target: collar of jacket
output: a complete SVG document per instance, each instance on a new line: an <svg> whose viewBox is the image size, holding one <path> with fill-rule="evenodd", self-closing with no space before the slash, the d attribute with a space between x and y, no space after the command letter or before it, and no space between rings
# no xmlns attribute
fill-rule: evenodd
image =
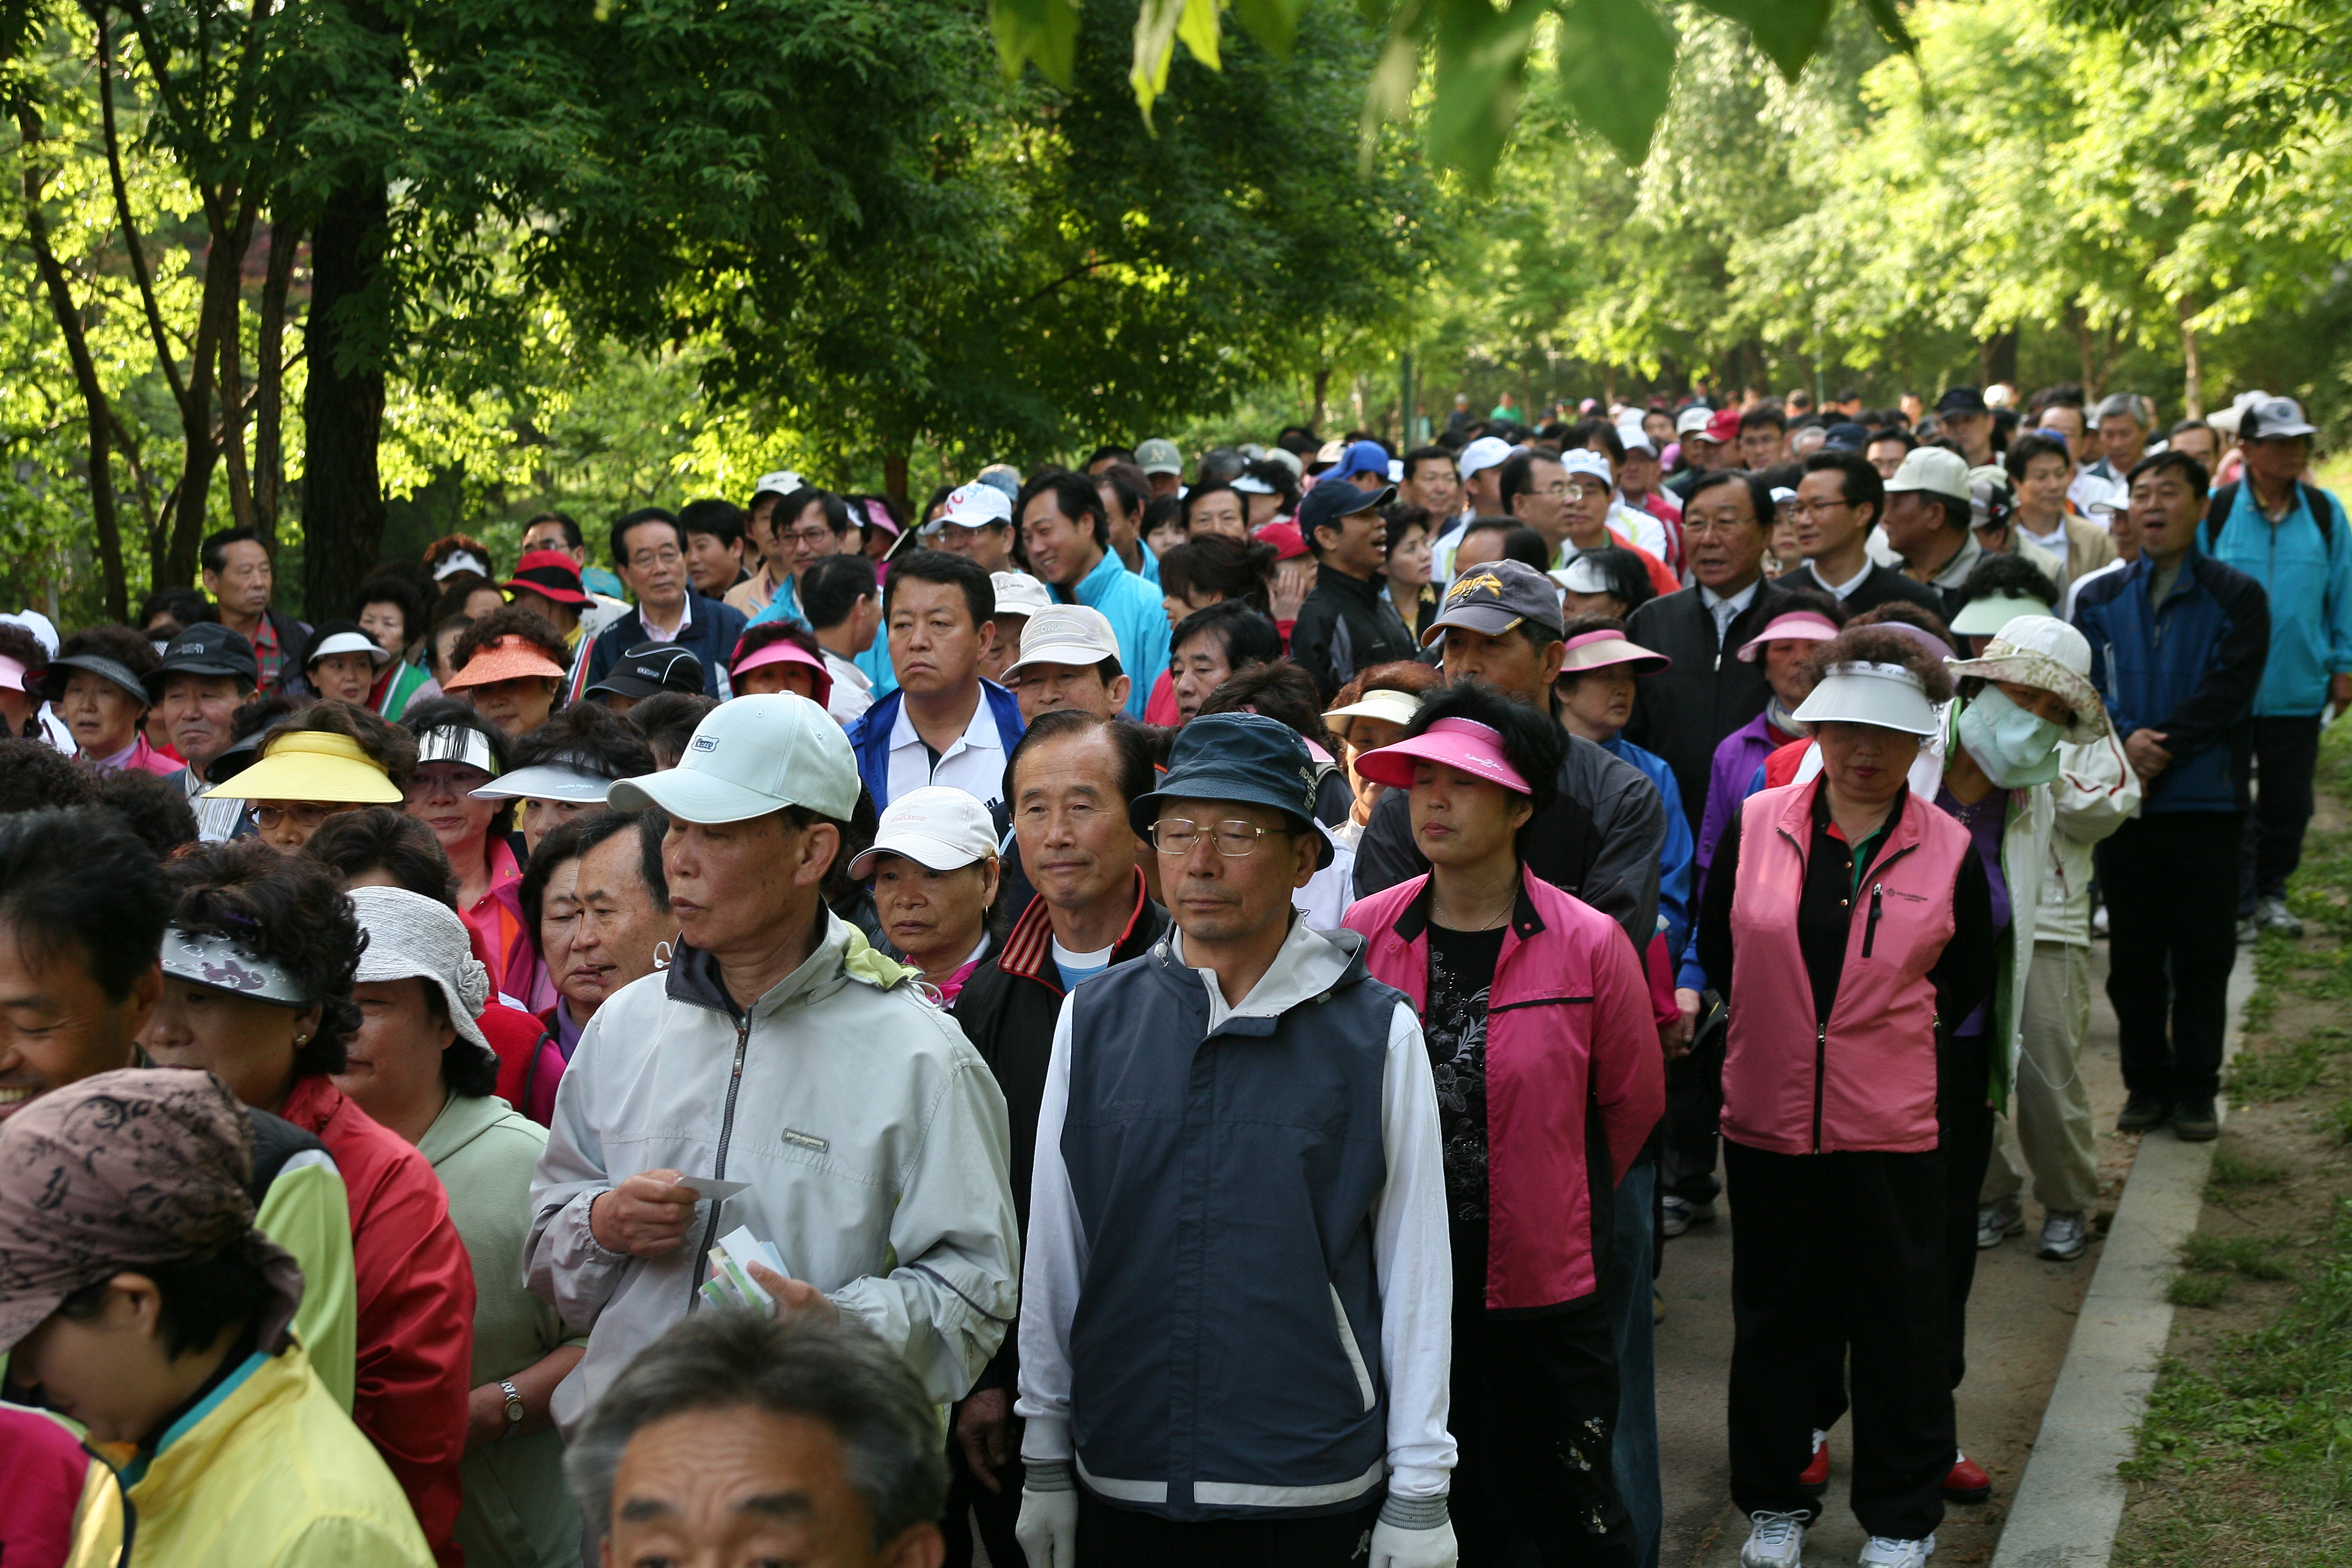
<svg viewBox="0 0 2352 1568"><path fill-rule="evenodd" d="M420 1153L436 1166L516 1113L495 1095L459 1095L452 1093L416 1146Z"/></svg>
<svg viewBox="0 0 2352 1568"><path fill-rule="evenodd" d="M1392 929L1396 935L1408 942L1418 940L1428 928L1436 879L1433 872L1425 880L1422 890L1401 910ZM1524 862L1519 867L1518 881L1510 926L1518 940L1525 942L1547 929L1530 896Z"/></svg>
<svg viewBox="0 0 2352 1568"><path fill-rule="evenodd" d="M1793 791L1776 826L1796 843L1801 861L1808 864L1816 828L1824 829L1832 822L1825 783L1819 774L1808 785ZM1883 865L1893 852L1917 845L1920 837L1916 811L1910 810L1913 795L1907 784L1895 797L1888 817L1880 829L1881 845L1872 865Z"/></svg>
<svg viewBox="0 0 2352 1568"><path fill-rule="evenodd" d="M220 1441L252 1410L281 1398L299 1397L302 1370L296 1363L299 1349L290 1347L274 1356L255 1351L230 1367L173 1418L149 1448L128 1449L125 1445L89 1445L91 1451L117 1471L128 1504L160 1512L188 1489L206 1484ZM141 1494L135 1500L128 1495L133 1488Z"/></svg>
<svg viewBox="0 0 2352 1568"><path fill-rule="evenodd" d="M755 1001L747 1013L751 1018L770 1015L796 1001L814 1001L853 981L887 991L920 973L896 963L874 950L856 928L826 909L821 910L824 927L815 946L804 962ZM680 938L665 977L665 992L670 1000L718 1012L739 1026L748 1017L725 986L719 962L711 953L695 948Z"/></svg>
<svg viewBox="0 0 2352 1568"><path fill-rule="evenodd" d="M1165 977L1179 987L1191 984L1199 986L1207 1005L1206 1034L1271 1036L1285 1013L1369 978L1366 937L1360 932L1344 928L1324 932L1310 931L1304 918L1294 910L1288 931L1270 967L1238 1005L1227 1005L1213 971L1191 968L1182 955L1181 930L1173 928L1151 950Z"/></svg>
<svg viewBox="0 0 2352 1568"><path fill-rule="evenodd" d="M1051 979L1045 972L1053 967L1051 956L1052 931L1048 908L1042 895L1035 895L1011 929L996 956L1000 972L1045 984L1059 994L1065 993L1056 968ZM1150 901L1140 869L1134 872L1134 901L1129 918L1113 947L1111 963L1118 963L1132 957L1157 936L1160 922L1143 918Z"/></svg>
<svg viewBox="0 0 2352 1568"><path fill-rule="evenodd" d="M1328 591L1335 596L1352 597L1369 610L1388 604L1382 596L1383 579L1377 576L1359 578L1336 569L1318 571L1316 580L1317 591Z"/></svg>
<svg viewBox="0 0 2352 1568"><path fill-rule="evenodd" d="M1086 576L1068 588L1055 584L1052 592L1060 602L1073 602L1097 607L1118 577L1129 574L1123 562L1115 550L1106 546L1101 560Z"/></svg>

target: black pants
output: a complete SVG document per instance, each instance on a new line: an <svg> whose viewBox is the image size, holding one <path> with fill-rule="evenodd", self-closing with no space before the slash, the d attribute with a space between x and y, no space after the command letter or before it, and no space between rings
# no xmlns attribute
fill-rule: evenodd
<svg viewBox="0 0 2352 1568"><path fill-rule="evenodd" d="M1664 1142L1659 1183L1662 1196L1674 1196L1694 1204L1712 1203L1721 1189L1716 1172L1722 1096L1721 1080L1727 1030L1718 1026L1699 1036L1689 1053L1668 1063L1666 1070L1667 1104Z"/></svg>
<svg viewBox="0 0 2352 1568"><path fill-rule="evenodd" d="M1732 1497L1738 1510L1819 1516L1821 1505L1798 1487L1809 1460L1822 1372L1842 1336L1850 1358L1853 1423L1853 1511L1871 1534L1916 1541L1931 1533L1944 1514L1939 1489L1956 1450L1950 1371L1948 1205L1951 1181L1945 1152L1777 1155L1726 1140L1723 1157L1737 1219L1732 1234L1735 1342L1727 1390Z"/></svg>
<svg viewBox="0 0 2352 1568"><path fill-rule="evenodd" d="M2256 797L2245 828L2243 869L2237 910L2242 917L2252 914L2257 899L2284 897L2288 879L2299 864L2306 826L2314 811L2314 783L2320 734L2320 715L2304 717L2265 717L2252 720Z"/></svg>
<svg viewBox="0 0 2352 1568"><path fill-rule="evenodd" d="M2105 986L2118 1020L2120 1061L2127 1090L2167 1102L2210 1100L2218 1090L2227 1014L2226 992L2236 952L2234 915L2241 879L2242 814L2180 812L2128 820L2095 851L2110 919L2110 973Z"/></svg>
<svg viewBox="0 0 2352 1568"><path fill-rule="evenodd" d="M993 1475L1002 1491L992 1491L972 1473L953 1431L952 1412L946 1448L950 1485L940 1527L947 1542L943 1568L971 1568L973 1521L992 1568L1024 1568L1026 1560L1014 1534L1024 1470L1019 1453L1024 1423L1017 1416L1008 1417L1009 1462L997 1468Z"/></svg>
<svg viewBox="0 0 2352 1568"><path fill-rule="evenodd" d="M1076 1555L1079 1568L1343 1568L1369 1562L1369 1538L1386 1492L1377 1489L1364 1506L1341 1513L1307 1518L1179 1522L1105 1502L1079 1484Z"/></svg>
<svg viewBox="0 0 2352 1568"><path fill-rule="evenodd" d="M1533 1316L1501 1316L1485 1310L1477 1295L1456 1292L1450 1426L1460 1447L1448 1504L1465 1565L1536 1563L1634 1568L1633 1529L1613 1481L1612 1449L1619 1388L1612 1321L1605 1292L1595 1292L1562 1309Z"/></svg>

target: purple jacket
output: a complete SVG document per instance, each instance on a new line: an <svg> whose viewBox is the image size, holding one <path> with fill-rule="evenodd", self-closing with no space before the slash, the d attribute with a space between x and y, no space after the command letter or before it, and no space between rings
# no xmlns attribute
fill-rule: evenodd
<svg viewBox="0 0 2352 1568"><path fill-rule="evenodd" d="M1769 723L1769 709L1728 734L1714 752L1696 854L1696 864L1702 878L1724 831L1746 797L1755 771L1770 752L1798 737L1781 731ZM1696 909L1700 891L1693 887L1693 909Z"/></svg>

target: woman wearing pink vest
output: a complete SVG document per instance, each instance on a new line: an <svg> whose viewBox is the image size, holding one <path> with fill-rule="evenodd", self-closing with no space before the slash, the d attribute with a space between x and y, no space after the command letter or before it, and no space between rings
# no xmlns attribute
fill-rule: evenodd
<svg viewBox="0 0 2352 1568"><path fill-rule="evenodd" d="M1664 1059L1639 958L1616 921L1525 870L1518 838L1550 801L1565 737L1543 712L1472 681L1433 694L1402 742L1358 756L1360 775L1409 793L1414 842L1433 870L1354 904L1346 923L1364 934L1370 973L1405 993L1422 1016L1438 1092L1454 1279L1450 1427L1461 1447L1449 1508L1465 1563L1517 1562L1633 1568L1636 1545L1612 1467L1620 1394L1612 1313L1600 1284L1616 1189L1664 1111Z"/></svg>
<svg viewBox="0 0 2352 1568"><path fill-rule="evenodd" d="M1982 1099L1988 1070L1982 1040L1955 1040L1950 1030L1989 994L1996 962L1989 882L1965 828L1908 790L1905 776L1953 687L1943 664L1895 632L1873 626L1844 632L1815 656L1820 680L1794 717L1812 727L1823 761L1819 777L1750 795L1717 849L1699 920L1698 958L1729 1007L1721 1128L1734 1224L1735 1343L1728 1394L1732 1494L1753 1525L1740 1557L1749 1568L1794 1568L1819 1506L1803 1487L1818 1381L1842 1339L1849 1355L1853 1429L1853 1509L1870 1536L1863 1568L1920 1568L1932 1551L1955 1445L1947 1298L1947 1150L1962 1107Z"/></svg>

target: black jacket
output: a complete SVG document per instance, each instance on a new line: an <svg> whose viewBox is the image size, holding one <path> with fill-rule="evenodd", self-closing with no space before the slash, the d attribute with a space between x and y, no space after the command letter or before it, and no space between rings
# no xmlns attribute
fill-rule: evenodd
<svg viewBox="0 0 2352 1568"><path fill-rule="evenodd" d="M1764 663L1738 660L1737 650L1760 630L1786 603L1786 594L1767 580L1744 611L1734 619L1718 648L1714 620L1696 586L1653 600L1637 608L1628 619L1628 637L1637 645L1673 659L1670 669L1638 679L1635 705L1623 738L1662 757L1675 773L1694 835L1703 820L1714 751L1725 737L1762 712L1770 696Z"/></svg>
<svg viewBox="0 0 2352 1568"><path fill-rule="evenodd" d="M742 612L689 590L690 620L677 641L702 663L705 695L722 700L733 695L727 680L729 659L747 624ZM635 608L599 634L591 647L586 686L600 682L619 662L627 649L648 640L640 610Z"/></svg>
<svg viewBox="0 0 2352 1568"><path fill-rule="evenodd" d="M1527 838L1526 863L1534 875L1599 910L1625 929L1638 954L1644 952L1656 927L1660 868L1666 823L1660 792L1642 771L1582 737L1569 736L1553 804L1531 824ZM1358 846L1353 886L1361 899L1427 872L1430 866L1413 844L1408 792L1391 788L1377 803Z"/></svg>
<svg viewBox="0 0 2352 1568"><path fill-rule="evenodd" d="M1318 573L1316 585L1304 601L1291 635L1291 657L1315 679L1320 697L1328 703L1336 692L1364 670L1380 664L1414 658L1419 647L1392 605L1382 595L1381 579L1358 579L1328 566Z"/></svg>
<svg viewBox="0 0 2352 1568"><path fill-rule="evenodd" d="M950 1010L970 1041L993 1072L1006 1100L1011 1131L1011 1178L1020 1227L1025 1244L1037 1126L1053 1039L1066 992L1052 955L1050 923L1043 899L1032 899L997 948L968 976ZM1134 879L1135 907L1125 932L1113 948L1113 964L1141 955L1171 928L1168 911L1148 898L1140 872ZM1009 1333L975 1387L1011 1387L1017 1361L1017 1331Z"/></svg>
<svg viewBox="0 0 2352 1568"><path fill-rule="evenodd" d="M1937 590L1912 579L1895 569L1873 561L1863 581L1841 602L1849 616L1860 615L1891 601L1910 602L1943 618L1946 613L1943 595ZM1774 580L1780 586L1828 591L1808 565L1800 566Z"/></svg>

